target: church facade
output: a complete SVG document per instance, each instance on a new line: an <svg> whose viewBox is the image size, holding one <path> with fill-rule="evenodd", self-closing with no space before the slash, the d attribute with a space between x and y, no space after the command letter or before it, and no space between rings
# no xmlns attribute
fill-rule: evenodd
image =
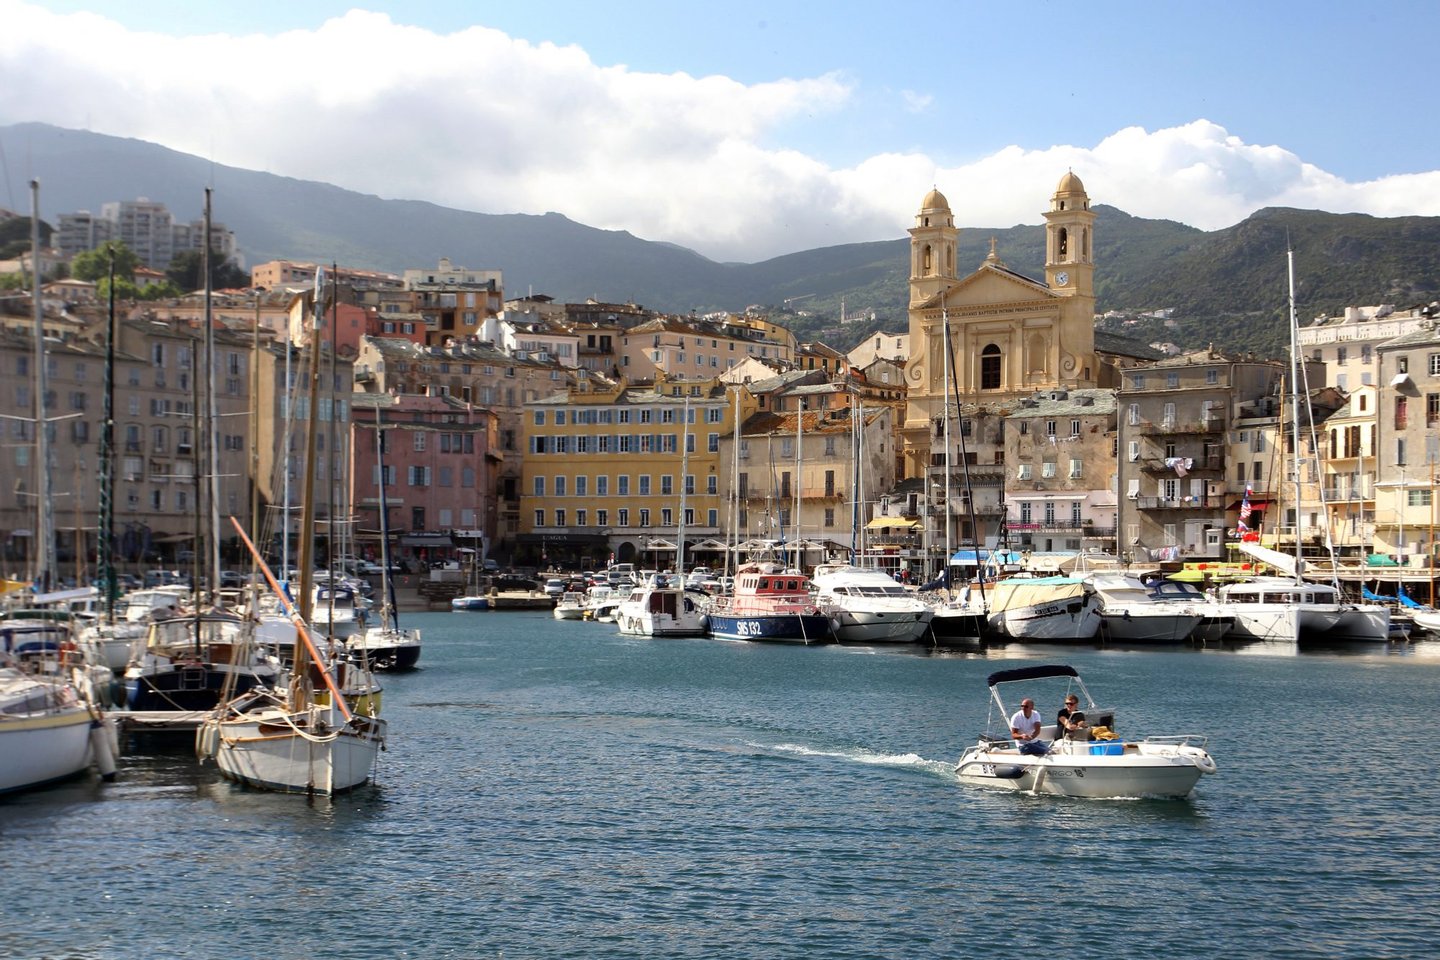
<svg viewBox="0 0 1440 960"><path fill-rule="evenodd" d="M1102 361L1095 353L1094 214L1081 179L1068 171L1060 180L1046 214L1046 256L1043 281L1013 271L998 257L993 239L990 252L978 269L962 277L958 271L958 232L948 200L936 189L923 199L911 236L909 328L910 355L905 370L909 401L902 434L906 477L933 477L932 467L943 466L946 437L961 431L972 442L952 458L953 464L1003 465L1003 418L1018 401L1039 391L1091 388L1110 378L1099 369ZM944 422L947 394L951 401L951 425Z"/></svg>

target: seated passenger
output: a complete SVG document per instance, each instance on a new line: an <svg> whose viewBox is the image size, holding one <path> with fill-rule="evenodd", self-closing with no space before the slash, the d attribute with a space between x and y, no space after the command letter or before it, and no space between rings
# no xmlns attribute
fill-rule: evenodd
<svg viewBox="0 0 1440 960"><path fill-rule="evenodd" d="M1086 740L1090 738L1089 726L1083 713L1078 711L1078 697L1071 693L1067 697L1064 705L1057 714L1057 736L1074 740Z"/></svg>

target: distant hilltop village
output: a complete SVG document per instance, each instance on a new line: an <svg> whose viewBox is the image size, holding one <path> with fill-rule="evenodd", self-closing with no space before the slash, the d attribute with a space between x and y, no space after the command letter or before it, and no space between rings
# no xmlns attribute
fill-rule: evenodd
<svg viewBox="0 0 1440 960"><path fill-rule="evenodd" d="M875 329L848 352L798 338L763 309L703 316L664 314L634 303L505 297L502 273L450 263L391 274L284 260L255 265L248 286L144 299L142 278L162 277L180 252L203 249L204 231L143 200L105 205L100 216L65 215L40 270L69 262L94 273L95 246L118 240L135 255L113 328L96 277L58 279L41 287L47 390L39 407L34 306L23 283L0 298L0 455L13 482L0 492L0 562L19 570L32 554L37 470L49 471L61 557L78 579L91 575L99 516L96 474L113 457L115 546L129 569L180 562L202 548L213 464L218 512L258 531L271 550L298 514L304 458L314 457L323 544L333 554L376 556L382 529L410 565L486 555L514 568L596 568L614 560L664 568L678 559L721 566L736 546L782 542L810 563L856 551L876 566L925 578L999 543L1042 554L1101 549L1139 560L1223 559L1236 536L1254 535L1282 549L1333 542L1344 557L1431 567L1435 472L1440 455L1440 343L1433 309L1356 308L1300 328L1303 424L1298 487L1290 466L1289 364L1212 348L1178 354L1097 330L1095 213L1080 177L1066 172L1045 209L1045 261L1038 277L1009 266L994 241L980 266L963 272L951 202L936 189L922 198L910 233L909 310L903 329ZM50 464L33 460L39 413L50 419ZM215 260L235 266L235 237L213 227ZM111 456L103 447L107 384L114 423ZM238 542L221 534L226 561L241 564ZM306 389L314 373L320 386L313 412ZM11 268L29 272L34 258L23 252ZM313 449L302 428L317 419Z"/></svg>

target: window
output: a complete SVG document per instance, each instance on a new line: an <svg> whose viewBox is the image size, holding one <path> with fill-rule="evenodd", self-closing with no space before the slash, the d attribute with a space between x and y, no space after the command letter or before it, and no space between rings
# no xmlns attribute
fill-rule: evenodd
<svg viewBox="0 0 1440 960"><path fill-rule="evenodd" d="M535 476L533 479L533 495L541 497L545 496L546 478L543 476Z"/></svg>
<svg viewBox="0 0 1440 960"><path fill-rule="evenodd" d="M1070 426L1070 435L1074 437L1081 435L1081 421L1077 419L1072 419Z"/></svg>
<svg viewBox="0 0 1440 960"><path fill-rule="evenodd" d="M1082 460L1078 458L1071 458L1069 462L1069 478L1072 479L1080 478L1082 475Z"/></svg>
<svg viewBox="0 0 1440 960"><path fill-rule="evenodd" d="M596 512L596 525L600 527L608 526L608 510L602 509L598 509Z"/></svg>
<svg viewBox="0 0 1440 960"><path fill-rule="evenodd" d="M1133 440L1128 442L1128 460L1132 462L1139 460L1140 450L1140 442Z"/></svg>
<svg viewBox="0 0 1440 960"><path fill-rule="evenodd" d="M1045 424L1045 432L1047 437L1052 437L1056 436L1056 420L1047 420Z"/></svg>
<svg viewBox="0 0 1440 960"><path fill-rule="evenodd" d="M1339 346L1337 349L1336 359L1338 364L1345 364L1348 360L1348 349L1344 346Z"/></svg>
<svg viewBox="0 0 1440 960"><path fill-rule="evenodd" d="M574 496L579 497L583 497L588 496L588 477L581 475L575 476L574 487Z"/></svg>
<svg viewBox="0 0 1440 960"><path fill-rule="evenodd" d="M707 512L707 526L713 528L718 527L718 510L714 509L709 509ZM828 514L834 511L827 511Z"/></svg>
<svg viewBox="0 0 1440 960"><path fill-rule="evenodd" d="M1056 461L1044 461L1042 464L1042 478L1047 479L1054 478L1056 474Z"/></svg>
<svg viewBox="0 0 1440 960"><path fill-rule="evenodd" d="M1433 353L1428 355L1428 372L1430 376L1440 376L1440 353Z"/></svg>
<svg viewBox="0 0 1440 960"><path fill-rule="evenodd" d="M1020 505L1021 511L1020 515L1022 523L1027 524L1032 523L1032 503L1029 501L1022 501Z"/></svg>
<svg viewBox="0 0 1440 960"><path fill-rule="evenodd" d="M1440 419L1440 394L1434 393L1426 394L1426 420L1427 426L1434 426Z"/></svg>
<svg viewBox="0 0 1440 960"><path fill-rule="evenodd" d="M1217 385L1219 380L1218 370L1212 369L1206 370L1206 381L1207 385Z"/></svg>
<svg viewBox="0 0 1440 960"><path fill-rule="evenodd" d="M669 496L673 495L673 475L662 475L660 479L661 491L661 496Z"/></svg>
<svg viewBox="0 0 1440 960"><path fill-rule="evenodd" d="M1428 489L1412 489L1407 491L1408 501L1408 506L1415 507L1428 507L1431 505L1432 491Z"/></svg>
<svg viewBox="0 0 1440 960"><path fill-rule="evenodd" d="M643 528L648 528L650 525L650 508L640 508L638 514L639 526Z"/></svg>
<svg viewBox="0 0 1440 960"><path fill-rule="evenodd" d="M1020 464L1018 469L1017 478L1020 480L1024 481L1032 479L1032 468L1031 464Z"/></svg>
<svg viewBox="0 0 1440 960"><path fill-rule="evenodd" d="M608 483L609 477L605 475L600 475L595 478L595 496L608 496ZM603 520L600 525L604 525Z"/></svg>
<svg viewBox="0 0 1440 960"><path fill-rule="evenodd" d="M567 487L566 482L566 477L562 475L556 475L553 481L554 496L559 497L563 497L567 495L566 491Z"/></svg>
<svg viewBox="0 0 1440 960"><path fill-rule="evenodd" d="M1179 379L1178 372L1172 372L1167 372L1166 379L1167 388L1178 388L1179 384Z"/></svg>
<svg viewBox="0 0 1440 960"><path fill-rule="evenodd" d="M1407 452L1405 439L1401 438L1396 440L1396 465L1405 466L1407 462L1406 454Z"/></svg>
<svg viewBox="0 0 1440 960"><path fill-rule="evenodd" d="M617 510L617 525L621 527L629 527L629 508L621 508Z"/></svg>
<svg viewBox="0 0 1440 960"><path fill-rule="evenodd" d="M1073 525L1080 525L1082 522L1082 504L1078 501L1073 501L1071 505L1070 520Z"/></svg>
<svg viewBox="0 0 1440 960"><path fill-rule="evenodd" d="M534 425L539 426L545 425L546 421L545 412L541 410L534 411L533 418Z"/></svg>
<svg viewBox="0 0 1440 960"><path fill-rule="evenodd" d="M575 525L578 527L582 527L587 526L587 518L588 514L586 509L577 509L576 514Z"/></svg>
<svg viewBox="0 0 1440 960"><path fill-rule="evenodd" d="M545 511L542 509L538 509L534 511L534 527L541 527L545 526Z"/></svg>
<svg viewBox="0 0 1440 960"><path fill-rule="evenodd" d="M422 452L426 450L426 435L424 431L412 431L412 436L413 450L417 452Z"/></svg>
<svg viewBox="0 0 1440 960"><path fill-rule="evenodd" d="M998 345L992 343L982 349L980 360L980 389L1000 389L1002 384L1002 358L1001 351ZM1435 356L1440 359L1440 353Z"/></svg>
<svg viewBox="0 0 1440 960"><path fill-rule="evenodd" d="M1053 501L1047 500L1044 504L1043 516L1045 524L1054 524L1056 521L1056 516L1055 505Z"/></svg>
<svg viewBox="0 0 1440 960"><path fill-rule="evenodd" d="M662 508L661 524L662 526L668 528L674 525L674 516L672 508Z"/></svg>
<svg viewBox="0 0 1440 960"><path fill-rule="evenodd" d="M566 513L565 509L561 508L555 510L555 525L561 527L566 526Z"/></svg>
<svg viewBox="0 0 1440 960"><path fill-rule="evenodd" d="M638 494L642 496L648 496L651 492L651 477L648 475L640 475L638 479Z"/></svg>
<svg viewBox="0 0 1440 960"><path fill-rule="evenodd" d="M1394 428L1401 431L1407 427L1408 419L1408 397L1402 396L1395 396L1394 413Z"/></svg>
<svg viewBox="0 0 1440 960"><path fill-rule="evenodd" d="M1128 411L1128 423L1131 425L1138 425L1140 422L1140 411L1138 403L1130 403Z"/></svg>
<svg viewBox="0 0 1440 960"><path fill-rule="evenodd" d="M1145 385L1145 376L1142 374L1137 374L1132 377L1132 388L1137 390L1144 389Z"/></svg>
<svg viewBox="0 0 1440 960"><path fill-rule="evenodd" d="M622 497L630 495L630 477L627 475L621 475L617 477L617 495Z"/></svg>

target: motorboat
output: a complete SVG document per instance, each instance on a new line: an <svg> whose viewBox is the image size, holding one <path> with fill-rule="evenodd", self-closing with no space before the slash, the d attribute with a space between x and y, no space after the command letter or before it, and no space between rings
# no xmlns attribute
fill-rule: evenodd
<svg viewBox="0 0 1440 960"><path fill-rule="evenodd" d="M968 785L1052 795L1101 799L1150 797L1181 798L1189 795L1203 776L1216 773L1217 765L1206 749L1207 738L1197 735L1162 735L1137 739L1118 735L1114 710L1097 706L1074 668L1067 665L1040 665L993 672L987 679L992 701L991 722L976 744L966 749L955 768L959 781ZM1043 725L1035 741L1017 742L1008 726L1014 704L1007 705L1000 690L1005 685L1024 683L1028 688L1043 680L1063 680L1065 689L1054 702L1064 702L1064 694L1078 691L1083 697L1086 727L1061 735L1055 724Z"/></svg>
<svg viewBox="0 0 1440 960"><path fill-rule="evenodd" d="M935 645L945 647L972 647L982 644L988 630L989 616L985 606L980 603L976 594L967 590L961 597L954 599L940 599L935 602L933 616L928 626L929 634Z"/></svg>
<svg viewBox="0 0 1440 960"><path fill-rule="evenodd" d="M1125 643L1185 643L1202 621L1202 615L1189 607L1155 600L1146 584L1137 577L1120 573L1098 573L1087 578L1100 600L1101 634L1107 641Z"/></svg>
<svg viewBox="0 0 1440 960"><path fill-rule="evenodd" d="M935 614L934 608L899 584L889 575L880 570L844 564L822 564L815 569L812 579L816 591L815 604L831 618L836 640L843 643L909 643L921 640Z"/></svg>
<svg viewBox="0 0 1440 960"><path fill-rule="evenodd" d="M96 763L107 780L114 777L117 748L115 725L82 699L74 686L62 680L34 676L9 665L0 669L0 794L36 787L75 776Z"/></svg>
<svg viewBox="0 0 1440 960"><path fill-rule="evenodd" d="M193 595L191 588L180 585L166 585L132 591L121 598L123 604L114 623L97 620L87 624L77 632L76 643L89 663L105 666L122 675L143 644L150 622L178 615L188 609Z"/></svg>
<svg viewBox="0 0 1440 960"><path fill-rule="evenodd" d="M586 609L586 595L577 591L567 591L562 594L553 611L554 618L558 620L583 620Z"/></svg>
<svg viewBox="0 0 1440 960"><path fill-rule="evenodd" d="M451 600L451 611L481 611L490 609L490 598L483 594L470 594L463 596L456 597Z"/></svg>
<svg viewBox="0 0 1440 960"><path fill-rule="evenodd" d="M311 617L317 634L339 640L347 640L361 632L364 622L364 609L357 599L355 590L348 585L337 581L328 581L315 585Z"/></svg>
<svg viewBox="0 0 1440 960"><path fill-rule="evenodd" d="M737 572L732 596L715 598L709 613L709 635L723 639L811 644L829 642L834 638L831 618L819 609L809 591L809 578L797 571L784 569L778 563L744 563Z"/></svg>
<svg viewBox="0 0 1440 960"><path fill-rule="evenodd" d="M1229 606L1202 592L1192 584L1184 581L1161 578L1152 581L1149 586L1149 593L1153 601L1164 603L1173 603L1198 614L1200 619L1190 635L1190 642L1204 646L1217 644L1232 631L1235 621L1235 613Z"/></svg>
<svg viewBox="0 0 1440 960"><path fill-rule="evenodd" d="M1016 576L992 583L988 596L991 628L1014 639L1030 641L1087 641L1096 638L1101 622L1099 599L1094 589L1083 578L1063 576L1033 577Z"/></svg>
<svg viewBox="0 0 1440 960"><path fill-rule="evenodd" d="M644 636L703 636L707 628L704 592L686 588L679 577L656 574L631 591L629 597L619 604L615 612L615 621L622 634Z"/></svg>

